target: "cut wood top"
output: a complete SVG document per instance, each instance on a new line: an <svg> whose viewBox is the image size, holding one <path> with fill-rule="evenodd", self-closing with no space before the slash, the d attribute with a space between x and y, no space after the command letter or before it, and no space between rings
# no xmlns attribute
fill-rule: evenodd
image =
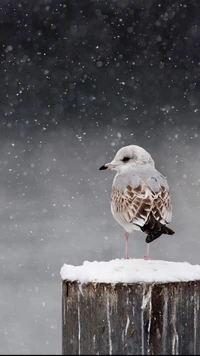
<svg viewBox="0 0 200 356"><path fill-rule="evenodd" d="M111 284L126 283L158 283L183 282L200 280L200 265L192 265L186 262L174 262L158 260L131 259L127 260L123 259L115 259L107 262L101 261L92 261L94 262L85 261L83 265L77 266L64 264L60 272L62 280L76 281L82 284L86 284L90 282L97 283L107 283Z"/></svg>

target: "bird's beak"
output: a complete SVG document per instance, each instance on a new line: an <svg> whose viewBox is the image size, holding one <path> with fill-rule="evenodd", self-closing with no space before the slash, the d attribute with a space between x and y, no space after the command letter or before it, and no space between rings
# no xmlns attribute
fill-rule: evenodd
<svg viewBox="0 0 200 356"><path fill-rule="evenodd" d="M109 163L108 163L104 165L99 168L99 170L112 169L116 168L115 167L113 164Z"/></svg>

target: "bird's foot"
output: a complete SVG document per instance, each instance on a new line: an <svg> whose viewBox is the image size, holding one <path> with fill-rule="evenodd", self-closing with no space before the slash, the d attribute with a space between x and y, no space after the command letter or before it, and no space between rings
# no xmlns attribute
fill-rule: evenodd
<svg viewBox="0 0 200 356"><path fill-rule="evenodd" d="M148 255L145 255L144 258L144 260L150 260L150 259Z"/></svg>

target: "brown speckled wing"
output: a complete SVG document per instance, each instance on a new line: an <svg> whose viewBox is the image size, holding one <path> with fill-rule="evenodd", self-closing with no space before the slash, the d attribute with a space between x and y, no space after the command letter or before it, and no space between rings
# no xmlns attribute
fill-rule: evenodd
<svg viewBox="0 0 200 356"><path fill-rule="evenodd" d="M170 222L172 217L172 208L170 195L168 190L163 186L162 187L161 185L160 190L154 200L153 208L152 209L152 213L155 218L162 223L165 224Z"/></svg>
<svg viewBox="0 0 200 356"><path fill-rule="evenodd" d="M139 181L139 185L133 188L131 185L127 185L124 190L125 191L120 190L113 186L111 195L111 199L112 211L114 218L121 224L133 223L137 225L142 226L147 222L150 212L152 213L156 220L157 220L164 224L170 222L171 218L171 202L168 190L164 186L160 186L160 190L154 192L144 180L140 179Z"/></svg>

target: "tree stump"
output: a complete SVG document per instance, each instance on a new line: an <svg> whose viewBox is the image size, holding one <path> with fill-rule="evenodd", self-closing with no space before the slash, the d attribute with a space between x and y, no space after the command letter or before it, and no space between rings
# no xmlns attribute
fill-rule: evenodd
<svg viewBox="0 0 200 356"><path fill-rule="evenodd" d="M172 275L172 265L169 269L170 274L161 281L162 271L155 270L155 262L145 260L146 268L139 268L139 272L146 272L141 281L137 282L136 272L138 260L121 261L121 271L119 259L113 270L114 261L104 262L104 267L100 266L95 276L94 263L87 263L86 269L83 265L78 267L64 265L61 271L62 281L62 349L63 355L161 355L193 355L200 354L200 312L199 308L200 286L200 266L193 266L189 264L157 261L157 266L161 262L160 269L165 262L166 272L168 264L173 264L174 274ZM101 265L101 262L95 262L96 265ZM94 276L90 276L91 268ZM129 281L131 274L133 282ZM83 271L79 274L82 266ZM127 278L128 282L123 281ZM183 277L185 272L187 276ZM107 270L107 275L104 275ZM124 267L123 276L122 271Z"/></svg>

